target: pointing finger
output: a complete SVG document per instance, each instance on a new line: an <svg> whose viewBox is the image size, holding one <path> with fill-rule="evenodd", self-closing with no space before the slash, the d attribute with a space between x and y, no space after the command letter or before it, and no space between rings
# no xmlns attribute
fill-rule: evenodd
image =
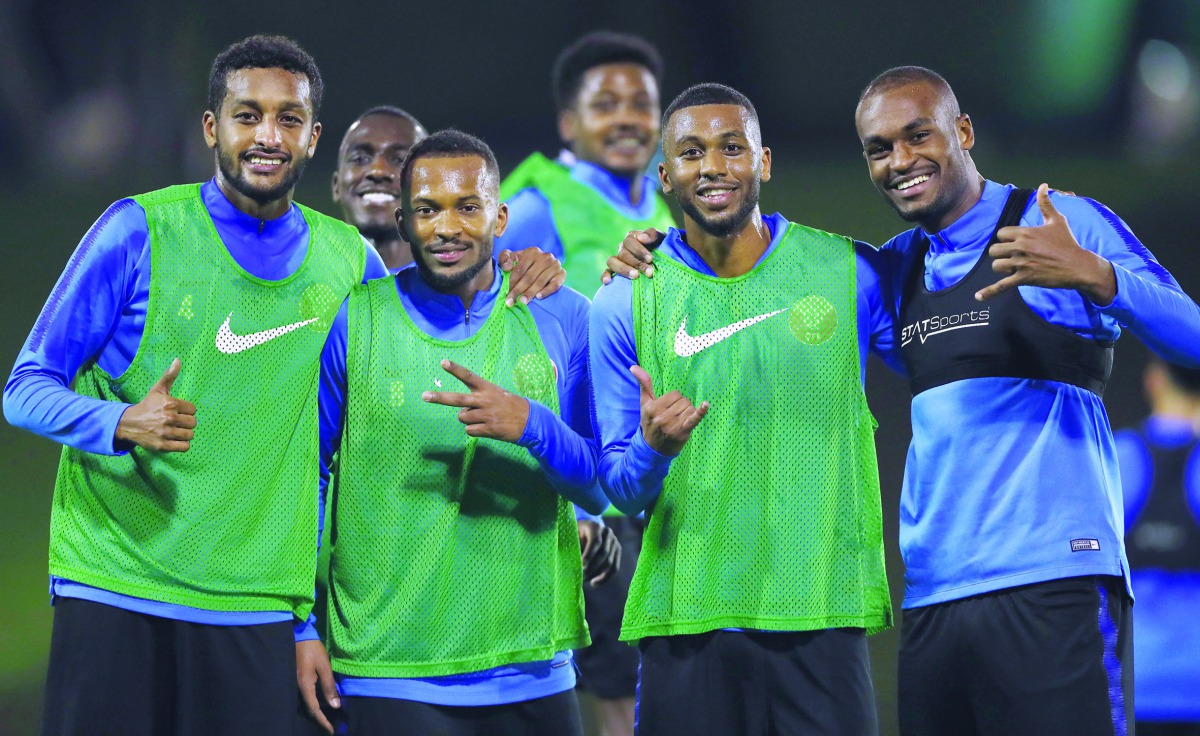
<svg viewBox="0 0 1200 736"><path fill-rule="evenodd" d="M976 301L984 301L1011 289L1020 283L1018 274L1013 274L987 287L976 292L975 297Z"/></svg>
<svg viewBox="0 0 1200 736"><path fill-rule="evenodd" d="M423 392L422 399L427 402L447 406L465 408L479 408L481 399L472 393L444 392Z"/></svg>
<svg viewBox="0 0 1200 736"><path fill-rule="evenodd" d="M469 388L473 390L481 388L489 383L466 368L444 358L441 362L442 368L453 375Z"/></svg>

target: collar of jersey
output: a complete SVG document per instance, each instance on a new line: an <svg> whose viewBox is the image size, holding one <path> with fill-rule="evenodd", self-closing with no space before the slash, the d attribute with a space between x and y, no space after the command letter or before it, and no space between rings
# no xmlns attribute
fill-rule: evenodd
<svg viewBox="0 0 1200 736"><path fill-rule="evenodd" d="M949 226L935 233L921 230L930 242L930 255L934 255L982 246L990 237L1007 200L1008 193L1014 188L1010 185L1001 185L991 181L985 181L981 198L975 205Z"/></svg>
<svg viewBox="0 0 1200 736"><path fill-rule="evenodd" d="M671 227L659 251L674 258L693 270L704 275L717 278L716 274L697 252L686 243L684 231ZM789 225L788 220L778 212L763 219L771 235L771 240L768 246L753 267L758 268L769 256L780 242Z"/></svg>
<svg viewBox="0 0 1200 736"><path fill-rule="evenodd" d="M403 306L416 325L424 332L432 337L449 340L460 340L478 330L488 318L502 286L502 274L493 258L494 279L492 286L486 291L477 292L471 304L469 325L465 324L462 302L457 295L441 293L432 288L421 276L415 263L407 265L396 274L397 287ZM469 330L465 336L462 331L465 326Z"/></svg>
<svg viewBox="0 0 1200 736"><path fill-rule="evenodd" d="M571 178L598 192L614 209L627 218L642 220L648 219L654 214L656 185L650 177L643 176L642 200L636 205L631 202L631 186L627 181L615 176L606 170L590 162L576 160L570 166Z"/></svg>

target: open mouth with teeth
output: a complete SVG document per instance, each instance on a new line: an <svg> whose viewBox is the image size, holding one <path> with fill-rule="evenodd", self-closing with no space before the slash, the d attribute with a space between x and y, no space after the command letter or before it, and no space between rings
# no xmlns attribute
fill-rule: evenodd
<svg viewBox="0 0 1200 736"><path fill-rule="evenodd" d="M735 197L735 187L706 187L700 188L697 192L697 198L708 206L718 208L726 205Z"/></svg>
<svg viewBox="0 0 1200 736"><path fill-rule="evenodd" d="M389 192L369 191L359 195L363 202L369 205L380 206L394 205L397 200L397 196Z"/></svg>
<svg viewBox="0 0 1200 736"><path fill-rule="evenodd" d="M647 139L640 136L625 135L613 137L606 139L605 144L608 148L618 153L630 155L639 153L647 146Z"/></svg>
<svg viewBox="0 0 1200 736"><path fill-rule="evenodd" d="M285 157L271 157L255 154L250 154L243 157L250 170L256 173L271 173L280 169L286 164L288 159Z"/></svg>
<svg viewBox="0 0 1200 736"><path fill-rule="evenodd" d="M898 192L914 194L922 190L921 186L932 179L932 174L923 174L911 178L905 179L893 185L893 189L897 190Z"/></svg>

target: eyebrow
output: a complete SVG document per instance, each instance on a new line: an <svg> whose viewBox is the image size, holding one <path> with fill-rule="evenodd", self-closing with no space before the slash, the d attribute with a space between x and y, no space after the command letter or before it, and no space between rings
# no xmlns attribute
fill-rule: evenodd
<svg viewBox="0 0 1200 736"><path fill-rule="evenodd" d="M474 193L462 196L455 200L455 204L462 204L474 201L483 201L483 195L479 193ZM411 203L414 207L419 203L427 203L433 205L440 205L439 201L429 197L416 197L411 199Z"/></svg>
<svg viewBox="0 0 1200 736"><path fill-rule="evenodd" d="M251 99L238 99L233 102L233 106L246 106L261 111L262 107L261 103L257 100ZM297 100L289 100L281 105L281 109L286 111L299 110L304 111L306 107L304 103Z"/></svg>
<svg viewBox="0 0 1200 736"><path fill-rule="evenodd" d="M903 133L908 133L915 129L931 125L933 122L932 118L922 117L913 120L908 123L901 129ZM871 145L888 143L888 139L882 136L876 135L872 135L864 139L862 143L864 148Z"/></svg>

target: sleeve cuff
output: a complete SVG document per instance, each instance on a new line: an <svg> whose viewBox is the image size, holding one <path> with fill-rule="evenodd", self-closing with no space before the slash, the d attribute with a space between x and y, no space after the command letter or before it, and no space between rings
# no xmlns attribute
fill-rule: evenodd
<svg viewBox="0 0 1200 736"><path fill-rule="evenodd" d="M582 521L591 521L603 526L605 525L603 520L600 515L591 514L581 507L577 505L573 505L575 510L575 515L577 522Z"/></svg>
<svg viewBox="0 0 1200 736"><path fill-rule="evenodd" d="M294 640L297 642L318 640L319 636L315 627L316 619L315 614L310 613L307 619L303 621L296 621L294 625Z"/></svg>
<svg viewBox="0 0 1200 736"><path fill-rule="evenodd" d="M555 416L547 407L536 401L527 398L529 409L527 421L522 435L516 444L531 451L535 458L541 459L537 451L546 435L546 427L553 423Z"/></svg>
<svg viewBox="0 0 1200 736"><path fill-rule="evenodd" d="M128 454L135 445L129 442L116 439L116 431L123 414L133 405L114 402L111 408L106 408L107 415L104 419L105 430L102 435L110 439L107 448L96 450L97 454L101 454L119 456Z"/></svg>

